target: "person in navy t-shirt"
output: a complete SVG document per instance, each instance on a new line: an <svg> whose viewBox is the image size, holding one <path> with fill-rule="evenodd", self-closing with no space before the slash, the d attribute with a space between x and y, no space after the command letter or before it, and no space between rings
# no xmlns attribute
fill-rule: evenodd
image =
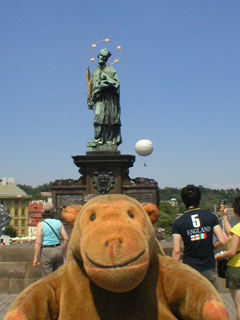
<svg viewBox="0 0 240 320"><path fill-rule="evenodd" d="M202 210L198 207L201 199L201 193L198 187L192 185L188 185L181 190L181 197L187 209L182 216L175 221L172 226L173 244L173 252L172 257L179 261L181 252L181 242L182 240L184 245L183 258L183 263L184 263L195 269L208 279L218 291L218 284L214 254L213 235L214 235L222 245L225 245L225 239L217 217L212 213Z"/></svg>

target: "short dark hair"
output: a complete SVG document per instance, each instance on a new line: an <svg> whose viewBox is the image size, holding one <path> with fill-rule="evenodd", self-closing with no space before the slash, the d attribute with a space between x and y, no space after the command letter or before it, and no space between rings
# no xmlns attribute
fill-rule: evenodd
<svg viewBox="0 0 240 320"><path fill-rule="evenodd" d="M191 206L197 207L199 205L201 198L201 193L198 187L195 186L191 184L192 185L187 185L186 187L182 188L181 193L181 197L186 207L187 208L189 208Z"/></svg>
<svg viewBox="0 0 240 320"><path fill-rule="evenodd" d="M232 209L233 207L235 213L240 216L240 197L236 197L238 198L234 199L232 206Z"/></svg>

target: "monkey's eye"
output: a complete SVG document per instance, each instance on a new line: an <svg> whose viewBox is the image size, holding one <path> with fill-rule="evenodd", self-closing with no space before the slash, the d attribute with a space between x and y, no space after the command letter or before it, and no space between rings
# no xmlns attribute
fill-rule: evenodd
<svg viewBox="0 0 240 320"><path fill-rule="evenodd" d="M96 219L96 215L97 214L93 213L90 215L90 220L93 221Z"/></svg>
<svg viewBox="0 0 240 320"><path fill-rule="evenodd" d="M128 211L128 216L133 219L134 219L134 216L132 212Z"/></svg>

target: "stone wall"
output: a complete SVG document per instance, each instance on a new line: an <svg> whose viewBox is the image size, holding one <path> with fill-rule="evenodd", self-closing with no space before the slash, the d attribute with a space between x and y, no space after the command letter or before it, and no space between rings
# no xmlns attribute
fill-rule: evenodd
<svg viewBox="0 0 240 320"><path fill-rule="evenodd" d="M41 267L35 268L32 266L32 262L34 253L34 244L17 244L13 245L0 247L0 293L6 293L17 294L33 283L41 278ZM164 252L168 256L172 256L172 241L168 241L164 242L159 242ZM225 279L219 279L219 286L220 292L228 292L225 286Z"/></svg>
<svg viewBox="0 0 240 320"><path fill-rule="evenodd" d="M32 262L34 253L34 245L22 244L24 245L13 245L0 247L0 279L1 277L0 286L0 293L7 293L14 294L19 293L27 287L33 283L41 278L41 270L40 265L37 269L32 266Z"/></svg>

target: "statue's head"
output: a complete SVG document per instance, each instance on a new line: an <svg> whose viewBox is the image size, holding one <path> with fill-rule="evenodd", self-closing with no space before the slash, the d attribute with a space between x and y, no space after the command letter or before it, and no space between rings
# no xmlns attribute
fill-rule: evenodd
<svg viewBox="0 0 240 320"><path fill-rule="evenodd" d="M108 59L111 55L111 54L107 48L103 49L101 49L98 55L98 61L99 65L103 65L106 64L106 63Z"/></svg>

